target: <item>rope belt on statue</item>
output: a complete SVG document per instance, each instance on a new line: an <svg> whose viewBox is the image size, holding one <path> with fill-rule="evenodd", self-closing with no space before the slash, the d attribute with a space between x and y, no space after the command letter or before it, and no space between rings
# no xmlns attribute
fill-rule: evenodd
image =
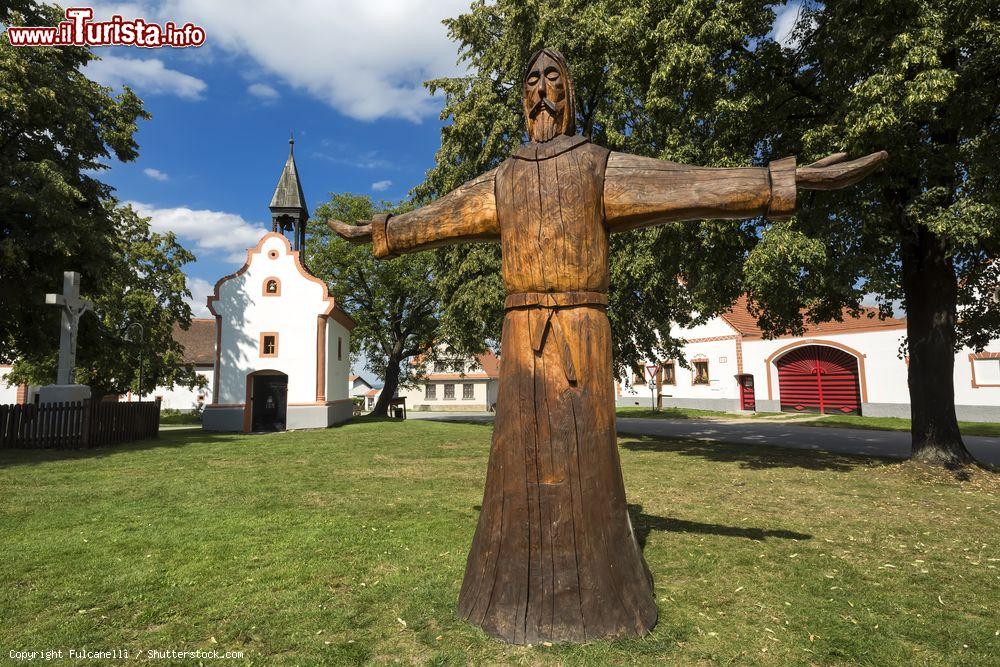
<svg viewBox="0 0 1000 667"><path fill-rule="evenodd" d="M525 309L529 311L529 334L535 355L540 354L548 337L547 333L550 329L556 341L567 380L574 385L577 381L579 365L559 318L558 310L581 306L596 306L604 308L608 303L607 293L579 291L550 293L536 292L517 293L508 295L505 301L505 310Z"/></svg>

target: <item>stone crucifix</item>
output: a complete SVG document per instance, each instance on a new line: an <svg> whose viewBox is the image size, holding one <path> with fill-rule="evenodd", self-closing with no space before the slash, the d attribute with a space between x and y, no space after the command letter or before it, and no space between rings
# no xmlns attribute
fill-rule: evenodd
<svg viewBox="0 0 1000 667"><path fill-rule="evenodd" d="M83 313L93 308L92 302L80 297L80 274L72 271L64 272L63 294L47 293L44 301L49 305L56 305L61 307L61 328L59 356L57 378L57 385L69 385L73 383L73 374L75 367L77 336L79 320Z"/></svg>
<svg viewBox="0 0 1000 667"><path fill-rule="evenodd" d="M793 156L752 168L705 168L614 152L576 135L573 87L564 58L556 51L544 48L531 58L523 78L523 106L530 140L499 166L424 207L395 217L383 216L354 227L332 219L326 223L342 237L355 242L371 242L379 259L455 243L499 242L502 250L502 272L507 294L501 344L499 394L483 502L459 598L459 615L494 636L512 643L573 642L646 634L658 619L651 578L629 520L616 440L610 324L608 319L609 235L668 222L699 219L786 218L795 212L797 189L837 189L858 182L888 157L884 151L850 162L840 153L799 168Z"/></svg>

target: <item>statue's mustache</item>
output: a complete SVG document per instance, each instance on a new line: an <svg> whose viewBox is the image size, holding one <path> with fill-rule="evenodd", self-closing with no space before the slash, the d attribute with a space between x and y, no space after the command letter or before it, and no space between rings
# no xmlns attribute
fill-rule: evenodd
<svg viewBox="0 0 1000 667"><path fill-rule="evenodd" d="M540 98L538 102L533 106L529 114L530 119L534 119L543 109L547 109L551 115L555 116L557 113L557 108L555 104L547 98Z"/></svg>

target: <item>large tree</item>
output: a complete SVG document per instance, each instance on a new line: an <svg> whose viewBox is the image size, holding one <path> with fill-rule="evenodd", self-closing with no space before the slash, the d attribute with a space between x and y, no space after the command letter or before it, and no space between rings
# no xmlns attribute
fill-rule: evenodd
<svg viewBox="0 0 1000 667"><path fill-rule="evenodd" d="M408 362L416 355L434 355L435 344L440 341L440 330L438 294L434 279L434 257L430 254L413 254L387 261L376 261L368 247L351 244L334 235L323 221L331 218L353 224L379 214L398 213L407 210L407 205L376 204L367 196L344 193L332 195L331 200L316 209L308 243L309 268L314 274L326 281L339 303L358 323L351 336L352 353L364 352L370 370L385 382L373 413L384 417L398 388L411 383L419 374L419 367Z"/></svg>
<svg viewBox="0 0 1000 667"><path fill-rule="evenodd" d="M13 48L6 39L0 39L0 303L0 360L17 362L9 380L41 384L55 381L59 310L45 304L44 293L60 291L64 270L81 272L83 295L95 301L96 313L83 316L78 349L77 381L90 383L96 393L149 392L158 384L193 384L199 381L190 366L182 363L182 351L172 338L173 325L189 326L191 310L184 300L189 297L181 267L193 259L172 236L151 233L148 222L113 200L111 187L97 178L111 160L132 161L139 155L135 135L139 119L149 119L140 99L128 88L119 94L86 78L85 65L97 57L85 47ZM0 23L7 25L53 25L65 16L59 7L24 0L0 5ZM145 345L140 344L138 330L133 331L134 342L124 341L127 327L137 321L145 327ZM138 382L139 357L145 368L142 388Z"/></svg>
<svg viewBox="0 0 1000 667"><path fill-rule="evenodd" d="M113 199L104 202L116 230L110 241L114 262L105 266L99 276L83 276L82 294L94 302L94 311L81 318L75 381L89 385L94 395L133 393L147 396L155 387L180 385L192 387L203 382L191 363L184 362L184 350L173 337L175 324L189 326L191 314L183 266L195 258L179 244L174 235L151 232L148 218L141 217L130 207L117 205ZM37 348L23 350L15 360L9 379L14 383L45 384L55 381L59 332L59 308L45 305L34 321L41 344ZM53 293L61 290L61 277L42 286Z"/></svg>
<svg viewBox="0 0 1000 667"><path fill-rule="evenodd" d="M797 293L827 315L854 304L866 293L875 297L884 311L897 299L906 311L913 457L961 464L972 460L961 439L955 412L954 352L964 345L980 349L1000 334L1000 312L991 297L1000 277L1000 163L1000 57L1000 5L989 0L898 0L878 2L849 0L840 2L804 2L792 42L785 51L787 84L781 92L787 132L774 138L779 151L816 155L833 150L862 152L876 146L891 152L887 168L851 193L825 193L802 210L795 223L772 231L757 248L747 280L778 328L794 318L788 293Z"/></svg>
<svg viewBox="0 0 1000 667"><path fill-rule="evenodd" d="M134 138L138 120L148 118L138 97L128 89L118 95L86 78L81 68L97 57L85 47L14 48L5 37L0 40L0 301L0 349L9 359L47 343L47 334L37 325L39 314L45 310L44 294L60 281L63 270L81 271L86 281L96 280L114 262L116 226L113 208L106 205L112 188L95 177L112 157L125 162L135 159L139 150ZM7 25L53 25L63 17L61 8L29 2L0 5L0 23Z"/></svg>

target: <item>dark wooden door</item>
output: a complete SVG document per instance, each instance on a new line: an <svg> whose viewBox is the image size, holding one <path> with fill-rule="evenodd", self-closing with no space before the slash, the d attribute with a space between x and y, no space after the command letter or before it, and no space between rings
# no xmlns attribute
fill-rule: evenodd
<svg viewBox="0 0 1000 667"><path fill-rule="evenodd" d="M261 375L253 377L252 398L252 431L276 431L285 430L287 406L287 389L288 377L284 375Z"/></svg>
<svg viewBox="0 0 1000 667"><path fill-rule="evenodd" d="M829 414L861 414L860 387L857 359L844 351L821 345L811 345L794 349L775 362L778 369L781 411Z"/></svg>

